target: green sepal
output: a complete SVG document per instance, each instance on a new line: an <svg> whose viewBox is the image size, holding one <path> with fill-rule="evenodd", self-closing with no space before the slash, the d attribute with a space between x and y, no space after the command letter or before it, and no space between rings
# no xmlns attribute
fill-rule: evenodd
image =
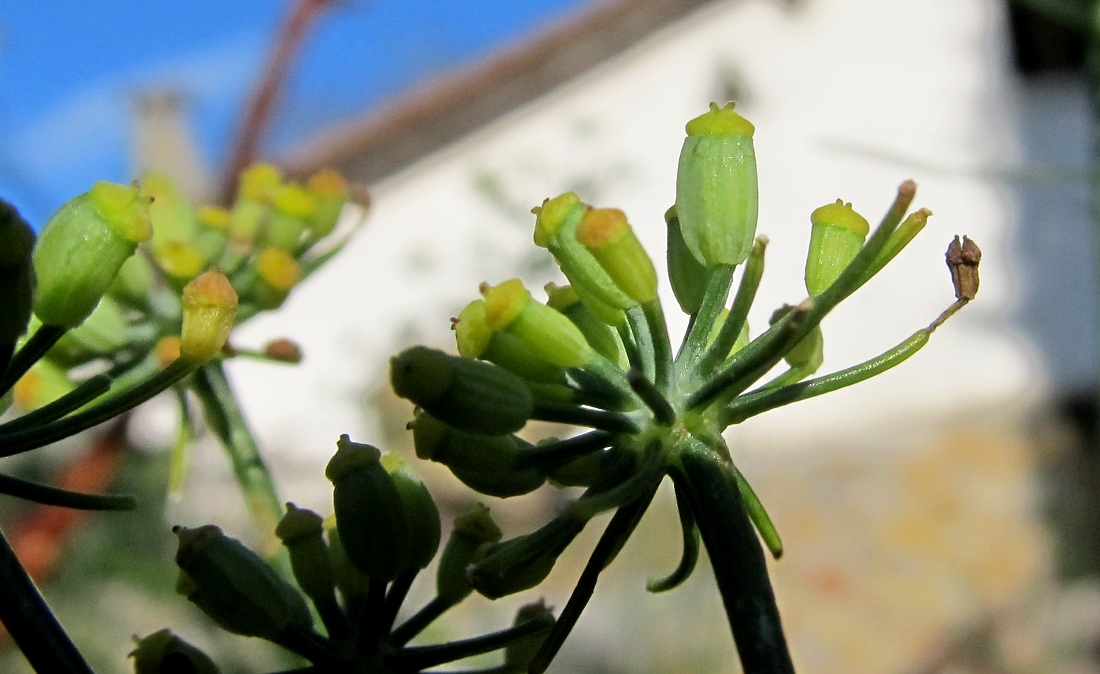
<svg viewBox="0 0 1100 674"><path fill-rule="evenodd" d="M344 551L355 567L374 581L389 582L410 566L412 539L408 518L401 496L391 476L380 463L381 452L373 446L351 442L347 435L342 435L338 443L338 450L326 467L326 476L334 485L333 500L338 531Z"/></svg>
<svg viewBox="0 0 1100 674"><path fill-rule="evenodd" d="M206 525L195 529L176 527L174 531L179 539L176 561L181 571L178 590L225 630L238 634L276 640L292 626L308 628L312 622L309 610L301 594L255 553L236 540L226 536L215 525Z"/></svg>
<svg viewBox="0 0 1100 674"><path fill-rule="evenodd" d="M467 569L477 556L478 551L483 545L497 543L504 535L492 519L488 508L478 503L472 510L463 513L456 517L451 533L442 551L436 577L436 592L439 597L450 604L456 604L472 593L474 589L469 577Z"/></svg>
<svg viewBox="0 0 1100 674"><path fill-rule="evenodd" d="M136 641L136 649L128 655L134 659L134 674L219 674L220 670L212 659L200 650L177 636L169 629L165 628Z"/></svg>
<svg viewBox="0 0 1100 674"><path fill-rule="evenodd" d="M395 393L419 406L441 421L461 430L489 435L512 433L522 428L533 413L533 398L530 388L519 376L491 363L465 359L421 346L414 346L391 359L391 380Z"/></svg>

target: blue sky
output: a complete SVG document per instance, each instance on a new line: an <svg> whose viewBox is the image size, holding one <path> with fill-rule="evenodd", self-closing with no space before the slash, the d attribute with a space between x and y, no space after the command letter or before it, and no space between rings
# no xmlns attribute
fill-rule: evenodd
<svg viewBox="0 0 1100 674"><path fill-rule="evenodd" d="M97 179L127 181L130 104L135 91L169 85L184 92L205 159L218 163L235 128L240 107L259 70L286 3L269 0L236 0L220 3L119 0L19 0L0 3L0 195L17 205L36 226L67 198L86 189ZM449 0L345 0L320 20L292 76L268 147L282 148L333 121L353 115L452 66L472 60L586 4L592 0L482 0L474 4Z"/></svg>

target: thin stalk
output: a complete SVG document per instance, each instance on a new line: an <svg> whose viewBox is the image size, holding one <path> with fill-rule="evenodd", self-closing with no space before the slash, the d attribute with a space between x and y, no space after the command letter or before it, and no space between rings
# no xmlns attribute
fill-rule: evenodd
<svg viewBox="0 0 1100 674"><path fill-rule="evenodd" d="M398 647L403 646L418 635L429 625L454 606L455 602L437 596L398 627L392 631L389 641L391 645Z"/></svg>
<svg viewBox="0 0 1100 674"><path fill-rule="evenodd" d="M642 305L642 309L653 346L654 354L654 369L652 377L653 384L665 391L670 390L673 372L673 362L671 345L663 310L659 299L655 299Z"/></svg>
<svg viewBox="0 0 1100 674"><path fill-rule="evenodd" d="M696 567L699 556L700 546L700 533L690 506L681 488L677 485L675 492L683 542L682 556L677 568L670 574L664 578L647 581L647 591L654 593L659 593L671 590L679 586L689 577Z"/></svg>
<svg viewBox="0 0 1100 674"><path fill-rule="evenodd" d="M192 372L195 366L181 358L134 387L89 409L38 427L0 435L0 456L10 456L32 450L71 436L118 416L159 394Z"/></svg>
<svg viewBox="0 0 1100 674"><path fill-rule="evenodd" d="M853 385L882 373L903 362L920 350L929 340L934 331L967 303L961 300L955 302L927 327L918 331L893 348L874 358L849 368L834 373L795 384L778 388L765 387L737 398L725 409L719 420L723 428L739 423L753 416L780 406L807 399Z"/></svg>
<svg viewBox="0 0 1100 674"><path fill-rule="evenodd" d="M136 500L132 495L118 494L89 494L71 491L17 478L0 473L0 493L46 505L82 510L109 511L128 511L136 508Z"/></svg>
<svg viewBox="0 0 1100 674"><path fill-rule="evenodd" d="M65 395L35 410L0 425L0 435L40 426L57 420L77 410L109 391L112 385L112 380L108 375L102 374L90 378Z"/></svg>
<svg viewBox="0 0 1100 674"><path fill-rule="evenodd" d="M381 613L379 630L381 635L388 635L391 631L398 612L405 600L413 582L421 569L413 568L401 573L391 584L388 590Z"/></svg>
<svg viewBox="0 0 1100 674"><path fill-rule="evenodd" d="M536 467L547 472L553 471L577 459L608 447L613 435L603 431L593 431L570 438L533 446L520 453L517 458L515 467L518 472L531 467Z"/></svg>
<svg viewBox="0 0 1100 674"><path fill-rule="evenodd" d="M709 555L743 670L755 674L795 674L784 635L762 548L748 516L740 491L720 466L718 456L700 443L678 454L679 464L673 466L673 476L683 488L695 514L702 538Z"/></svg>
<svg viewBox="0 0 1100 674"><path fill-rule="evenodd" d="M631 387L653 413L655 421L660 425L671 426L676 420L675 410L659 389L638 370L632 368L626 375Z"/></svg>
<svg viewBox="0 0 1100 674"><path fill-rule="evenodd" d="M591 555L566 605L528 667L529 674L540 674L546 670L575 625L594 592L599 575L613 560L634 530L657 492L654 488L647 494L620 508L611 519Z"/></svg>
<svg viewBox="0 0 1100 674"><path fill-rule="evenodd" d="M758 237L748 257L731 310L714 341L700 360L696 370L705 376L709 374L726 359L744 326L761 281L764 268L765 252L768 241L766 237Z"/></svg>
<svg viewBox="0 0 1100 674"><path fill-rule="evenodd" d="M0 396L7 394L19 379L56 344L59 339L67 332L68 328L58 326L42 325L35 332L14 355L9 362L5 371L0 379Z"/></svg>
<svg viewBox="0 0 1100 674"><path fill-rule="evenodd" d="M262 543L263 555L270 560L284 558L281 544L274 531L283 513L282 502L279 497L272 477L262 457L256 440L241 409L220 362L212 361L195 372L193 387L204 410L207 421L218 437L229 459Z"/></svg>
<svg viewBox="0 0 1100 674"><path fill-rule="evenodd" d="M630 366L635 368L644 369L644 359L639 348L627 321L623 321L621 324L615 327L617 333L623 346L625 352Z"/></svg>
<svg viewBox="0 0 1100 674"><path fill-rule="evenodd" d="M655 357L653 340L644 311L641 306L634 306L625 311L628 323L639 353L640 367L647 377L653 378L655 374Z"/></svg>
<svg viewBox="0 0 1100 674"><path fill-rule="evenodd" d="M64 674L92 674L92 670L52 613L0 531L0 619L34 670L39 673Z"/></svg>
<svg viewBox="0 0 1100 674"><path fill-rule="evenodd" d="M630 433L637 432L638 428L632 417L624 413L587 408L541 400L535 400L531 419L564 423L588 427L613 433Z"/></svg>
<svg viewBox="0 0 1100 674"><path fill-rule="evenodd" d="M731 265L719 265L712 270L699 310L693 314L688 332L676 357L676 364L681 373L694 370L696 361L705 348L715 322L724 307L731 287L735 268Z"/></svg>
<svg viewBox="0 0 1100 674"><path fill-rule="evenodd" d="M507 629L468 639L455 641L444 644L418 647L408 647L398 652L393 659L395 669L406 671L418 671L468 657L498 650L516 641L550 629L546 620L533 619Z"/></svg>

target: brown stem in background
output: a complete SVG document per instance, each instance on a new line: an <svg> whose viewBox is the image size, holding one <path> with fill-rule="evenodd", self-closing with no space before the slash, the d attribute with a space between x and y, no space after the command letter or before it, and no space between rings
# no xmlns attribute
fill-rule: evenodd
<svg viewBox="0 0 1100 674"><path fill-rule="evenodd" d="M275 103L289 74L292 63L299 52L307 34L323 10L334 4L336 0L295 0L286 16L275 39L262 75L246 107L238 134L229 155L217 197L218 203L226 204L230 203L236 190L238 177L241 171L254 161L258 154L260 142L269 125Z"/></svg>

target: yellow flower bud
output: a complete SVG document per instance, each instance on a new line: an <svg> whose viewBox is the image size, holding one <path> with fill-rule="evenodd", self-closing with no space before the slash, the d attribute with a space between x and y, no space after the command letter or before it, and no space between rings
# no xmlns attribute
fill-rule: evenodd
<svg viewBox="0 0 1100 674"><path fill-rule="evenodd" d="M218 271L207 271L184 287L182 296L183 318L181 336L181 356L196 364L208 361L220 352L232 329L238 304L237 294L226 277Z"/></svg>

